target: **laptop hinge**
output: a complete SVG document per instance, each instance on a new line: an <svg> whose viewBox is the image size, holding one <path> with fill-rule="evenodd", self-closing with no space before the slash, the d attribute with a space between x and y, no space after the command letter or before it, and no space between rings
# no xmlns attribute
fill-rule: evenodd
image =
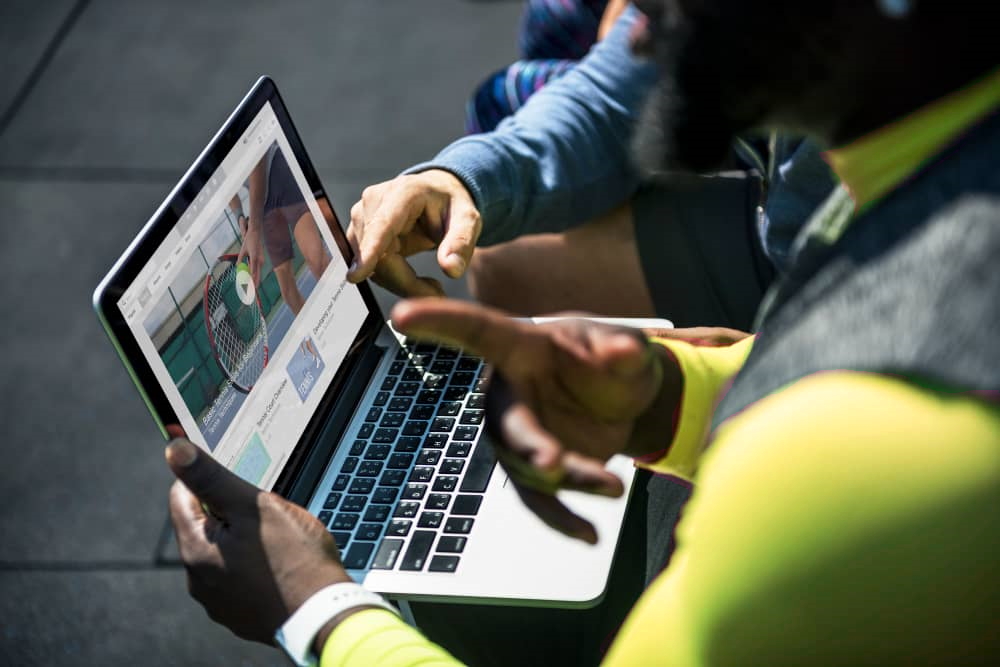
<svg viewBox="0 0 1000 667"><path fill-rule="evenodd" d="M289 489L286 498L303 506L308 503L344 431L353 417L385 351L384 347L372 344L368 346L343 382L343 392L335 402L329 417L320 431L299 473Z"/></svg>

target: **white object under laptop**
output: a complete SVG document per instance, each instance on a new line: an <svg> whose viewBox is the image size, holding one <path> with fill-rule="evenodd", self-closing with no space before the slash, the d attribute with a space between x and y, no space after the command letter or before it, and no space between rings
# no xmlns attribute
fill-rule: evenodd
<svg viewBox="0 0 1000 667"><path fill-rule="evenodd" d="M401 599L575 607L597 603L606 585L628 498L609 499L568 492L561 496L570 507L596 524L600 542L593 547L551 531L525 508L486 447L477 447L482 429L482 362L453 350L401 352L401 341L387 325L368 286L345 281L351 249L272 80L259 80L95 291L94 308L164 435L166 424L180 424L194 442L248 481L304 505L325 522L343 548L341 553L352 576L373 590ZM256 285L238 258L243 243L253 183L265 183L263 247L267 260ZM620 456L609 464L629 489L634 471L630 461ZM627 320L633 326L670 326L669 322Z"/></svg>

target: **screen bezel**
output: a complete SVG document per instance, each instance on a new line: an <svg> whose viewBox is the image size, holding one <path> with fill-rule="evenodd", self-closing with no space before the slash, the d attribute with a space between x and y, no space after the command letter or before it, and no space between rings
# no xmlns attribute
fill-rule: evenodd
<svg viewBox="0 0 1000 667"><path fill-rule="evenodd" d="M180 423L177 416L117 304L127 288L131 285L173 228L265 105L269 103L315 198L326 199L334 218L328 225L342 254L349 265L353 262L354 255L339 221L334 203L330 201L272 79L264 75L255 84L136 237L95 291L93 301L95 311L164 437L170 438L165 425ZM296 480L316 435L323 426L325 415L343 389L344 382L368 343L372 342L385 321L369 284L362 282L357 286L368 309L368 315L351 346L351 352L339 368L272 488L284 496Z"/></svg>

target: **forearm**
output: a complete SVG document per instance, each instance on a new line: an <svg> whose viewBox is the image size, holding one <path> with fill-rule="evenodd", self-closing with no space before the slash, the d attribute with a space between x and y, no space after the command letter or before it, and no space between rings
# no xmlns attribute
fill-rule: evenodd
<svg viewBox="0 0 1000 667"><path fill-rule="evenodd" d="M483 219L482 246L505 241L524 234L558 230L590 220L626 200L638 186L638 175L631 162L629 147L635 121L647 94L656 78L655 66L632 56L627 35L638 14L632 7L628 9L605 40L598 44L578 66L531 97L525 106L501 124L495 132L463 138L444 149L434 160L411 168L409 174L437 167L454 173L469 189Z"/></svg>

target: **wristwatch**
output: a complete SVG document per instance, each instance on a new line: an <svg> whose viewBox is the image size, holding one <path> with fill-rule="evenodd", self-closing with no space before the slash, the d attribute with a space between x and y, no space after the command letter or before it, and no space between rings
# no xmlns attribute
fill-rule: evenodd
<svg viewBox="0 0 1000 667"><path fill-rule="evenodd" d="M301 605L275 633L275 642L285 653L294 665L301 667L315 667L320 660L312 649L313 640L325 624L343 611L360 606L377 606L398 614L397 610L378 594L371 592L354 582L346 582L332 585L317 591Z"/></svg>

